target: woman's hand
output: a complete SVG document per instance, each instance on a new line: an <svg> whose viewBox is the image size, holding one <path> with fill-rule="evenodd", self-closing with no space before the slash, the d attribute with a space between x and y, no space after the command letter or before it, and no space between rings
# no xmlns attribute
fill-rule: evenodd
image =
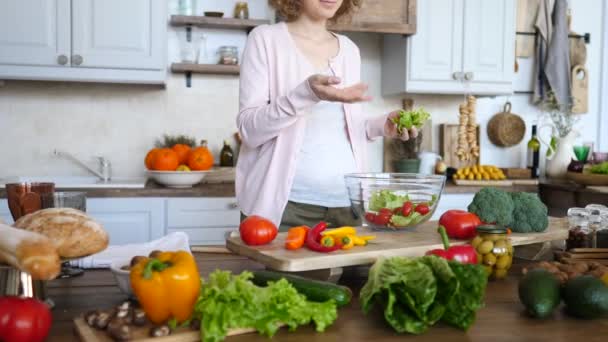
<svg viewBox="0 0 608 342"><path fill-rule="evenodd" d="M414 126L409 130L404 130L400 135L397 129L397 125L393 121L393 119L399 116L399 111L395 111L388 114L386 122L384 127L385 137L396 138L403 140L401 141L406 141L410 139L415 139L418 135L418 129Z"/></svg>
<svg viewBox="0 0 608 342"><path fill-rule="evenodd" d="M349 103L363 102L372 100L371 96L364 95L369 87L361 82L357 84L349 87L340 89L340 88L333 87L341 83L341 79L333 76L313 75L308 78L309 85L317 97L325 101Z"/></svg>

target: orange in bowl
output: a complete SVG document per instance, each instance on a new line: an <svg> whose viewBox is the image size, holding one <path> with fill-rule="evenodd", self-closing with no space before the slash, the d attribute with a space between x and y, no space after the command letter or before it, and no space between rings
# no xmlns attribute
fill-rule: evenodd
<svg viewBox="0 0 608 342"><path fill-rule="evenodd" d="M152 170L161 171L175 171L178 167L180 165L179 161L179 157L177 153L173 150L168 148L164 148L158 150L154 155L152 165Z"/></svg>

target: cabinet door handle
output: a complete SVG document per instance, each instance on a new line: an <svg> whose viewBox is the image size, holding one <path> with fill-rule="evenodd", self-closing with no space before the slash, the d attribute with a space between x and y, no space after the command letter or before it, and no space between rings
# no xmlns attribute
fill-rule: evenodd
<svg viewBox="0 0 608 342"><path fill-rule="evenodd" d="M60 65L66 65L68 62L68 58L67 56L62 54L57 57L57 63Z"/></svg>
<svg viewBox="0 0 608 342"><path fill-rule="evenodd" d="M74 55L73 57L72 55L72 60L73 64L77 65L81 65L83 62L83 57L80 55Z"/></svg>
<svg viewBox="0 0 608 342"><path fill-rule="evenodd" d="M234 202L235 203L230 203L229 206L230 209L237 209L239 208L238 203Z"/></svg>
<svg viewBox="0 0 608 342"><path fill-rule="evenodd" d="M462 81L463 77L463 72L453 72L452 77L453 79L458 81Z"/></svg>
<svg viewBox="0 0 608 342"><path fill-rule="evenodd" d="M464 79L467 81L472 81L474 78L474 73L472 72L466 72L464 75Z"/></svg>

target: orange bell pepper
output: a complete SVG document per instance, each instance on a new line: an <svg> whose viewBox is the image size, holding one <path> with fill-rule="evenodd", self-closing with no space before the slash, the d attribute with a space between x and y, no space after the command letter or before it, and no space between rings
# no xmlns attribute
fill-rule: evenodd
<svg viewBox="0 0 608 342"><path fill-rule="evenodd" d="M289 229L285 243L285 248L289 250L295 250L300 248L304 245L308 232L310 228L306 226L300 226L294 227Z"/></svg>
<svg viewBox="0 0 608 342"><path fill-rule="evenodd" d="M132 268L130 274L131 286L147 317L155 324L162 324L173 318L180 324L190 318L199 295L201 283L195 259L191 254L185 251L176 252L160 252L156 257L143 259Z"/></svg>

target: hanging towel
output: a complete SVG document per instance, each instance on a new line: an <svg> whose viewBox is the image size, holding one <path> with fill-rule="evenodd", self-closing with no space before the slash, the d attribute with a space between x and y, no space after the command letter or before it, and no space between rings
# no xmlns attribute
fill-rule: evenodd
<svg viewBox="0 0 608 342"><path fill-rule="evenodd" d="M570 64L570 53L568 32L567 13L568 7L567 0L541 0L539 7L538 14L535 26L538 32L538 37L536 43L536 66L534 96L533 101L537 103L547 100L547 93L552 90L559 104L566 105L570 105L572 101L571 97Z"/></svg>

